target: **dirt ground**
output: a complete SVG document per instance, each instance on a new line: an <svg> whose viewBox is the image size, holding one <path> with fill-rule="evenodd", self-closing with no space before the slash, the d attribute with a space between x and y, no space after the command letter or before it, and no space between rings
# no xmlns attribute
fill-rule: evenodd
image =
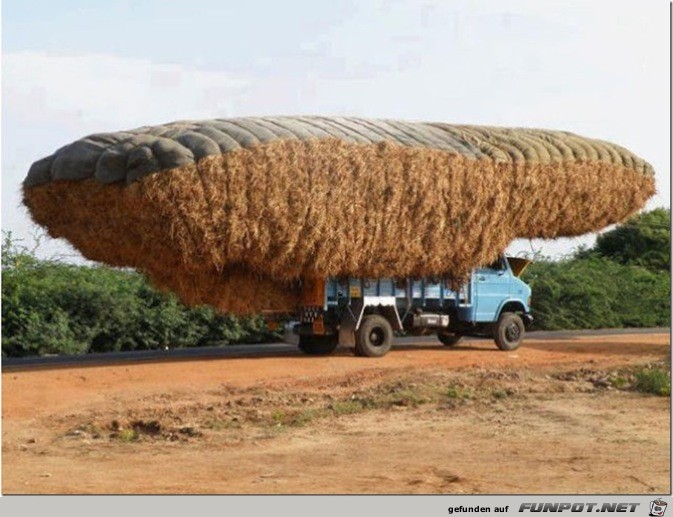
<svg viewBox="0 0 673 517"><path fill-rule="evenodd" d="M2 493L647 493L670 493L670 398L641 393L632 389L636 372L656 364L668 368L670 341L667 334L631 334L528 342L516 352L498 352L490 342L470 342L453 349L423 344L399 347L382 359L356 358L344 350L330 357L257 357L11 371L2 373Z"/></svg>

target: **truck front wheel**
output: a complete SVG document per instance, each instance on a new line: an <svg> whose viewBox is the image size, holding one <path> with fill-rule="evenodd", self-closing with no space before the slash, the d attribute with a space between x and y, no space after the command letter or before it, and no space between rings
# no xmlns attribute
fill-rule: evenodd
<svg viewBox="0 0 673 517"><path fill-rule="evenodd" d="M299 345L299 349L307 355L329 355L338 347L338 340L337 336L300 336Z"/></svg>
<svg viewBox="0 0 673 517"><path fill-rule="evenodd" d="M382 316L374 314L364 317L360 327L357 332L356 337L355 354L359 356L374 357L380 357L384 355L391 349L393 337L393 331L389 322Z"/></svg>
<svg viewBox="0 0 673 517"><path fill-rule="evenodd" d="M494 329L494 340L500 350L509 351L517 349L521 344L523 340L525 332L525 328L522 319L518 314L510 312L503 312L499 318Z"/></svg>

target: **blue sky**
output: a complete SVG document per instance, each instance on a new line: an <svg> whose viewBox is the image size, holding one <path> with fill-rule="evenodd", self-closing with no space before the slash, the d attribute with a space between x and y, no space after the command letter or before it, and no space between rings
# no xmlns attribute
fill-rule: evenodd
<svg viewBox="0 0 673 517"><path fill-rule="evenodd" d="M320 1L118 1L112 2L5 0L2 4L2 227L29 241L33 228L20 204L19 186L31 163L83 135L181 119L271 114L337 114L483 124L557 128L621 143L652 163L657 171L658 194L648 206L670 206L668 127L668 1L640 2L553 0L423 2L398 0ZM564 253L581 243L591 243L589 238L532 243L534 248L552 256ZM40 253L77 255L64 242L46 241ZM529 242L514 244L512 251L531 250Z"/></svg>

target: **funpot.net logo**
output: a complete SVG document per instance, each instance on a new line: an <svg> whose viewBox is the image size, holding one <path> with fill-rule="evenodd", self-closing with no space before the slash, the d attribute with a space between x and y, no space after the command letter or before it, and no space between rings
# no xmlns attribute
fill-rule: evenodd
<svg viewBox="0 0 673 517"><path fill-rule="evenodd" d="M600 503L590 502L586 503L582 502L574 503L569 502L555 503L539 502L541 503L522 503L519 508L519 512L563 512L567 511L576 513L585 512L629 513L634 513L641 503ZM649 514L652 515L662 516L663 512L660 514Z"/></svg>
<svg viewBox="0 0 673 517"><path fill-rule="evenodd" d="M668 503L660 499L658 499L651 502L649 508L650 512L649 515L656 517L663 517Z"/></svg>

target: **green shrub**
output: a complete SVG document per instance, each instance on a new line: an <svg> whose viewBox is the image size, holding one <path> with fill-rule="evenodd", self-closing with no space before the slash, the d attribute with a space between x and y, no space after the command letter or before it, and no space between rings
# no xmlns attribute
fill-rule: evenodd
<svg viewBox="0 0 673 517"><path fill-rule="evenodd" d="M635 374L636 379L633 387L637 391L645 393L649 393L661 396L670 396L671 390L670 372L660 367L654 367L650 368L646 368L639 371Z"/></svg>
<svg viewBox="0 0 673 517"><path fill-rule="evenodd" d="M65 264L56 261L38 260L28 251L21 248L7 235L3 241L2 254L2 356L23 356L53 354L76 354L96 352L216 345L224 345L237 342L257 342L278 340L278 336L269 332L260 317L240 318L220 314L208 307L188 308L181 304L174 295L159 292L149 285L143 276L134 272L99 266L84 266Z"/></svg>
<svg viewBox="0 0 673 517"><path fill-rule="evenodd" d="M532 263L522 278L532 286L532 311L534 318L534 328L548 330L670 326L670 272L649 270L639 266L624 265L603 257L572 258L556 262L544 260Z"/></svg>
<svg viewBox="0 0 673 517"><path fill-rule="evenodd" d="M669 373L662 368L656 367L651 368L645 368L636 372L636 381L633 385L633 389L645 393L650 393L664 397L667 397L671 395L671 377Z"/></svg>
<svg viewBox="0 0 673 517"><path fill-rule="evenodd" d="M600 256L606 257L625 265L639 265L651 270L670 271L670 209L658 208L651 211L636 215L617 227L599 236L592 252Z"/></svg>
<svg viewBox="0 0 673 517"><path fill-rule="evenodd" d="M670 297L671 293L670 252L670 209L659 208L633 217L624 223L599 236L593 248L579 250L573 257L561 261L539 260L530 266L522 278L532 286L532 308L535 328L552 330L612 327L643 327L670 326Z"/></svg>

